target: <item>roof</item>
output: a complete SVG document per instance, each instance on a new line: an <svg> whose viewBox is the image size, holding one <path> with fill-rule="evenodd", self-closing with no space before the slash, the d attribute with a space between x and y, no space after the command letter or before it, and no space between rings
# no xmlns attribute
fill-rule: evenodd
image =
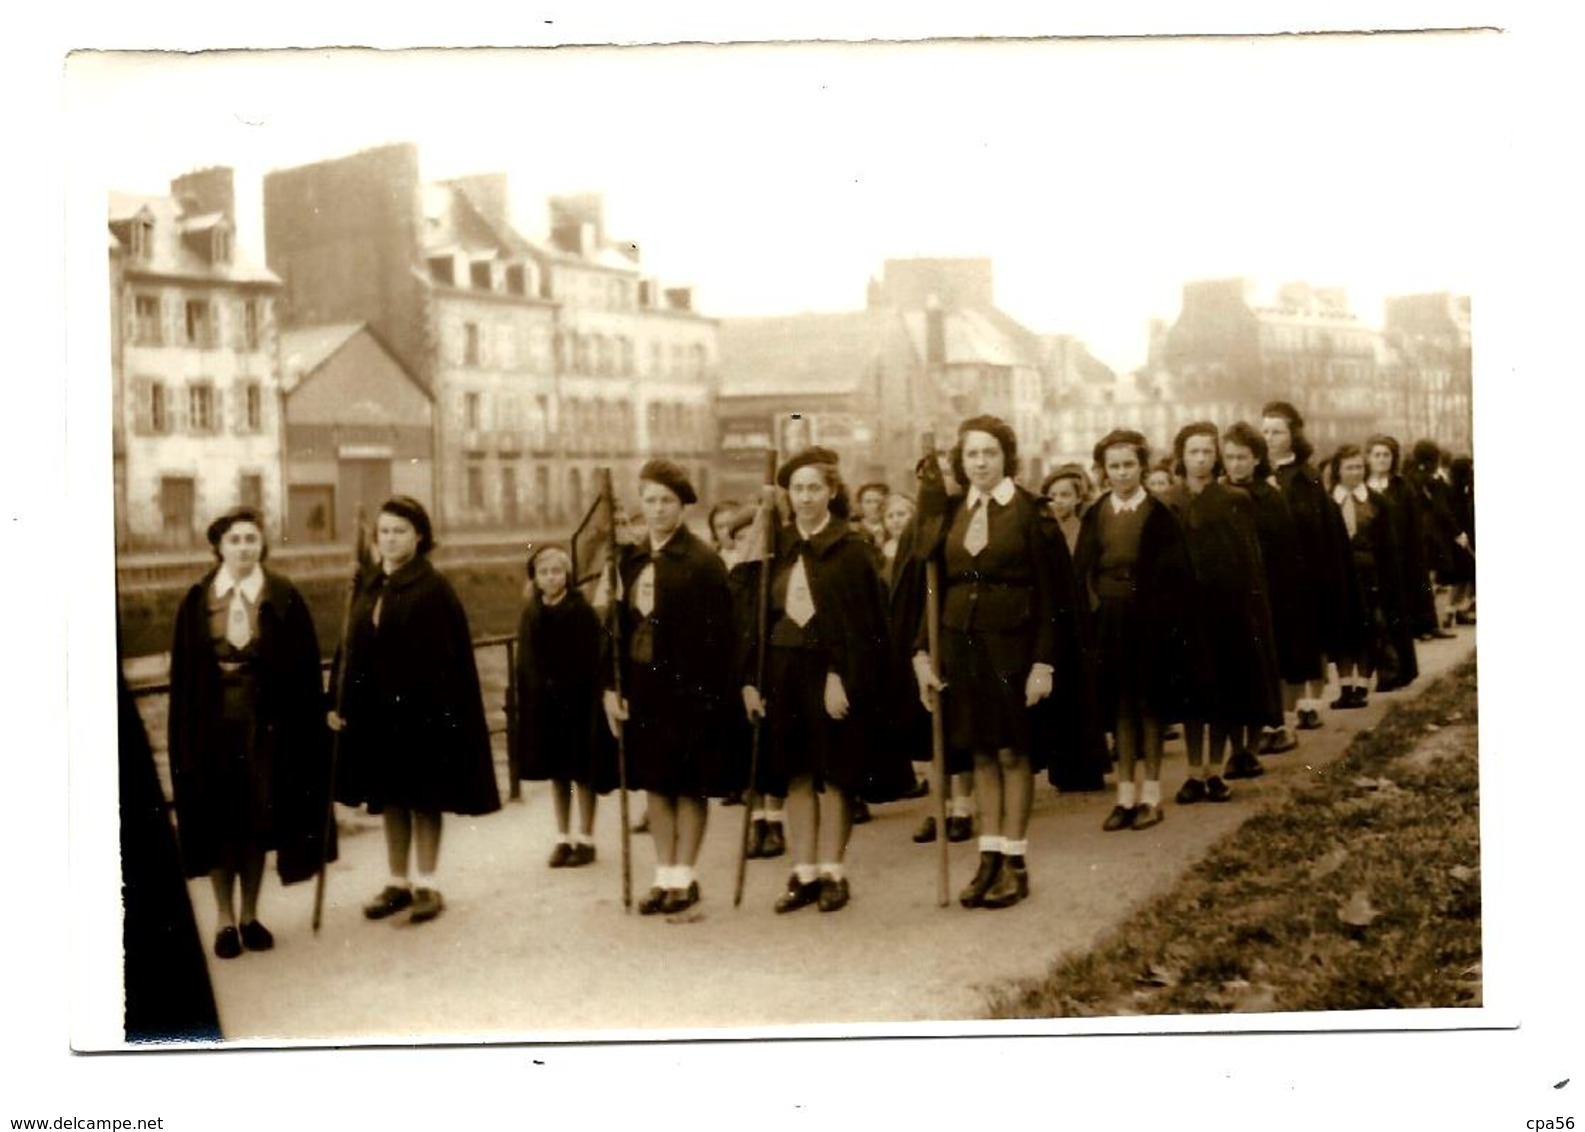
<svg viewBox="0 0 1585 1132"><path fill-rule="evenodd" d="M869 370L882 345L883 326L873 311L824 313L808 312L794 315L720 319L717 334L722 396L747 396L788 393L837 394L854 392Z"/></svg>
<svg viewBox="0 0 1585 1132"><path fill-rule="evenodd" d="M956 309L943 312L945 365L970 364L1037 367L1040 362L1040 346L1038 338L998 311L977 309ZM901 314L909 338L918 356L926 357L926 334L927 312L914 309Z"/></svg>
<svg viewBox="0 0 1585 1132"><path fill-rule="evenodd" d="M289 395L310 378L354 337L361 333L367 334L391 360L428 397L428 391L364 321L303 326L281 330L279 337L282 389Z"/></svg>
<svg viewBox="0 0 1585 1132"><path fill-rule="evenodd" d="M179 201L172 197L110 192L109 197L108 222L112 233L128 248L131 242L122 235L137 216L146 215L154 223L154 242L151 257L145 261L128 258L125 269L130 273L140 272L220 282L281 284L281 279L265 267L251 263L233 253L231 262L214 263L183 239L184 234L215 227L226 219L219 213L185 214Z"/></svg>

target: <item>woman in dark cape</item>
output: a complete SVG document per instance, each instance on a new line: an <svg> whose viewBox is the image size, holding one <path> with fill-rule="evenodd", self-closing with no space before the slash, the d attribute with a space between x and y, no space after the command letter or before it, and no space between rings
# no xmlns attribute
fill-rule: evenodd
<svg viewBox="0 0 1585 1132"><path fill-rule="evenodd" d="M593 832L597 795L610 792L617 784L614 750L600 716L602 633L599 619L580 589L570 585L571 563L567 552L556 545L536 549L526 567L532 591L520 616L515 674L519 718L513 755L522 780L551 782L558 838L548 863L553 868L588 866L596 859ZM577 794L578 829L573 831L570 824L573 795Z"/></svg>
<svg viewBox="0 0 1585 1132"><path fill-rule="evenodd" d="M168 737L175 806L185 874L211 877L220 923L214 953L223 958L273 947L273 937L256 916L265 853L275 849L279 878L288 885L315 875L323 858L335 859L334 841L324 847L330 780L329 747L319 649L307 606L291 582L261 565L267 556L262 518L254 508L238 507L217 518L207 530L220 564L190 589L178 607L171 658ZM241 917L235 914L232 895L240 885Z"/></svg>
<svg viewBox="0 0 1585 1132"><path fill-rule="evenodd" d="M1330 706L1335 709L1353 709L1367 706L1369 679L1378 671L1395 665L1392 624L1402 621L1404 608L1400 586L1401 575L1386 497L1366 486L1366 458L1359 446L1350 444L1339 447L1328 466L1333 502L1338 509L1348 535L1353 562L1356 593L1351 614L1353 618L1352 647L1336 655L1342 692Z"/></svg>
<svg viewBox="0 0 1585 1132"><path fill-rule="evenodd" d="M501 807L470 630L464 608L447 580L428 559L435 544L427 511L411 497L396 496L382 504L375 525L381 563L366 573L351 616L341 721L343 732L336 798L347 805L365 805L371 814L383 814L390 876L385 888L363 909L367 918L380 920L410 907L410 921L421 923L438 916L445 906L437 881L443 814L484 815ZM417 883L409 886L409 854L416 856Z"/></svg>
<svg viewBox="0 0 1585 1132"><path fill-rule="evenodd" d="M1417 678L1416 625L1435 623L1434 596L1424 559L1420 509L1412 489L1400 472L1400 451L1397 439L1381 433L1368 439L1365 449L1368 464L1367 487L1383 496L1395 557L1394 587L1398 597L1389 613L1387 628L1391 649L1376 673L1378 691L1389 691L1409 685Z"/></svg>
<svg viewBox="0 0 1585 1132"><path fill-rule="evenodd" d="M1430 621L1418 624L1419 636L1426 639L1451 637L1448 627L1453 588L1460 586L1473 577L1473 560L1468 533L1461 527L1456 499L1450 485L1438 475L1442 451L1434 441L1422 439L1413 446L1405 477L1420 507L1423 556L1434 588L1435 600Z"/></svg>

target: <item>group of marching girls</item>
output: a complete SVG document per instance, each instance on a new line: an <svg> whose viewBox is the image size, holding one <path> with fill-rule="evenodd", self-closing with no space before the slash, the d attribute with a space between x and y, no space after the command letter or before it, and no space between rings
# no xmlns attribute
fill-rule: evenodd
<svg viewBox="0 0 1585 1132"><path fill-rule="evenodd" d="M1061 791L1101 791L1114 761L1116 797L1102 828L1147 830L1164 820L1161 778L1163 735L1181 727L1189 768L1177 804L1228 801L1228 780L1261 774L1260 757L1295 749L1299 731L1317 728L1331 665L1342 689L1329 708L1347 710L1416 679L1416 644L1473 621L1472 466L1419 441L1406 461L1391 436L1341 447L1318 469L1297 409L1272 401L1256 426L1189 423L1158 464L1141 433L1116 429L1094 445L1092 469L1063 464L1034 493L1019 485L1017 436L993 415L962 421L951 450L921 459L917 498L864 484L855 516L835 452L812 446L771 465L760 501L710 513L712 547L683 521L698 495L681 466L656 458L639 471L639 525L626 527L606 481L599 537L532 549L513 676L518 715L511 755L525 780L550 782L557 833L551 868L590 866L597 796L621 790L625 897L630 875L626 791L644 790L655 875L635 906L642 915L683 913L703 898L696 868L712 800L745 798L736 899L741 899L744 859L789 856L791 871L774 911L839 911L851 901L847 845L865 806L922 794L911 762L930 760L945 791L913 840L941 843L940 901L946 903L945 844L978 838L979 866L958 900L968 908L1010 908L1030 895L1029 823L1038 772ZM420 924L441 914L440 848L444 814L485 815L501 807L467 616L454 590L428 559L436 541L421 503L398 495L379 508L371 551L351 584L327 698L313 621L292 583L265 567L264 519L251 507L231 509L208 528L217 563L180 603L172 653L169 738L179 840L188 877L210 877L218 914L214 953L226 959L274 945L257 909L266 853L274 849L283 883L320 876L337 853L332 799L382 815L389 875L362 912Z"/></svg>

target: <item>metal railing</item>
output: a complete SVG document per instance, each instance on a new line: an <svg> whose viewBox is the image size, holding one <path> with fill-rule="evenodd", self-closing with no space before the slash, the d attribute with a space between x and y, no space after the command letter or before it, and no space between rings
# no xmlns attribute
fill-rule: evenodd
<svg viewBox="0 0 1585 1132"><path fill-rule="evenodd" d="M521 784L519 768L513 754L516 748L519 709L515 676L516 634L499 634L475 638L473 644L475 653L494 648L505 648L504 723L500 726L488 726L490 736L506 735L506 759L509 800L521 800ZM168 679L163 681L145 681L131 684L128 689L135 699L170 694L170 683ZM328 675L334 660L327 658L321 661L321 669L328 688ZM156 746L154 753L157 761L168 756L167 746L161 744Z"/></svg>

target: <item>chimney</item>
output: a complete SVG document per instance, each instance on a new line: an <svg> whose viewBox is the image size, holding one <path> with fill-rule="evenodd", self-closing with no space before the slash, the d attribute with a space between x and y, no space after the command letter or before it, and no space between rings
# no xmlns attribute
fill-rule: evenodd
<svg viewBox="0 0 1585 1132"><path fill-rule="evenodd" d="M603 223L603 195L595 192L583 192L549 197L548 205L552 241L558 249L575 254L588 254L602 246L605 238Z"/></svg>
<svg viewBox="0 0 1585 1132"><path fill-rule="evenodd" d="M181 202L184 214L190 215L214 212L221 212L229 222L235 224L235 209L233 171L230 167L218 166L190 172L170 181L170 195Z"/></svg>
<svg viewBox="0 0 1585 1132"><path fill-rule="evenodd" d="M933 367L945 365L945 343L944 314L939 299L932 293L926 300L926 364Z"/></svg>
<svg viewBox="0 0 1585 1132"><path fill-rule="evenodd" d="M692 310L692 289L688 287L675 287L666 289L664 293L669 309L686 312Z"/></svg>

